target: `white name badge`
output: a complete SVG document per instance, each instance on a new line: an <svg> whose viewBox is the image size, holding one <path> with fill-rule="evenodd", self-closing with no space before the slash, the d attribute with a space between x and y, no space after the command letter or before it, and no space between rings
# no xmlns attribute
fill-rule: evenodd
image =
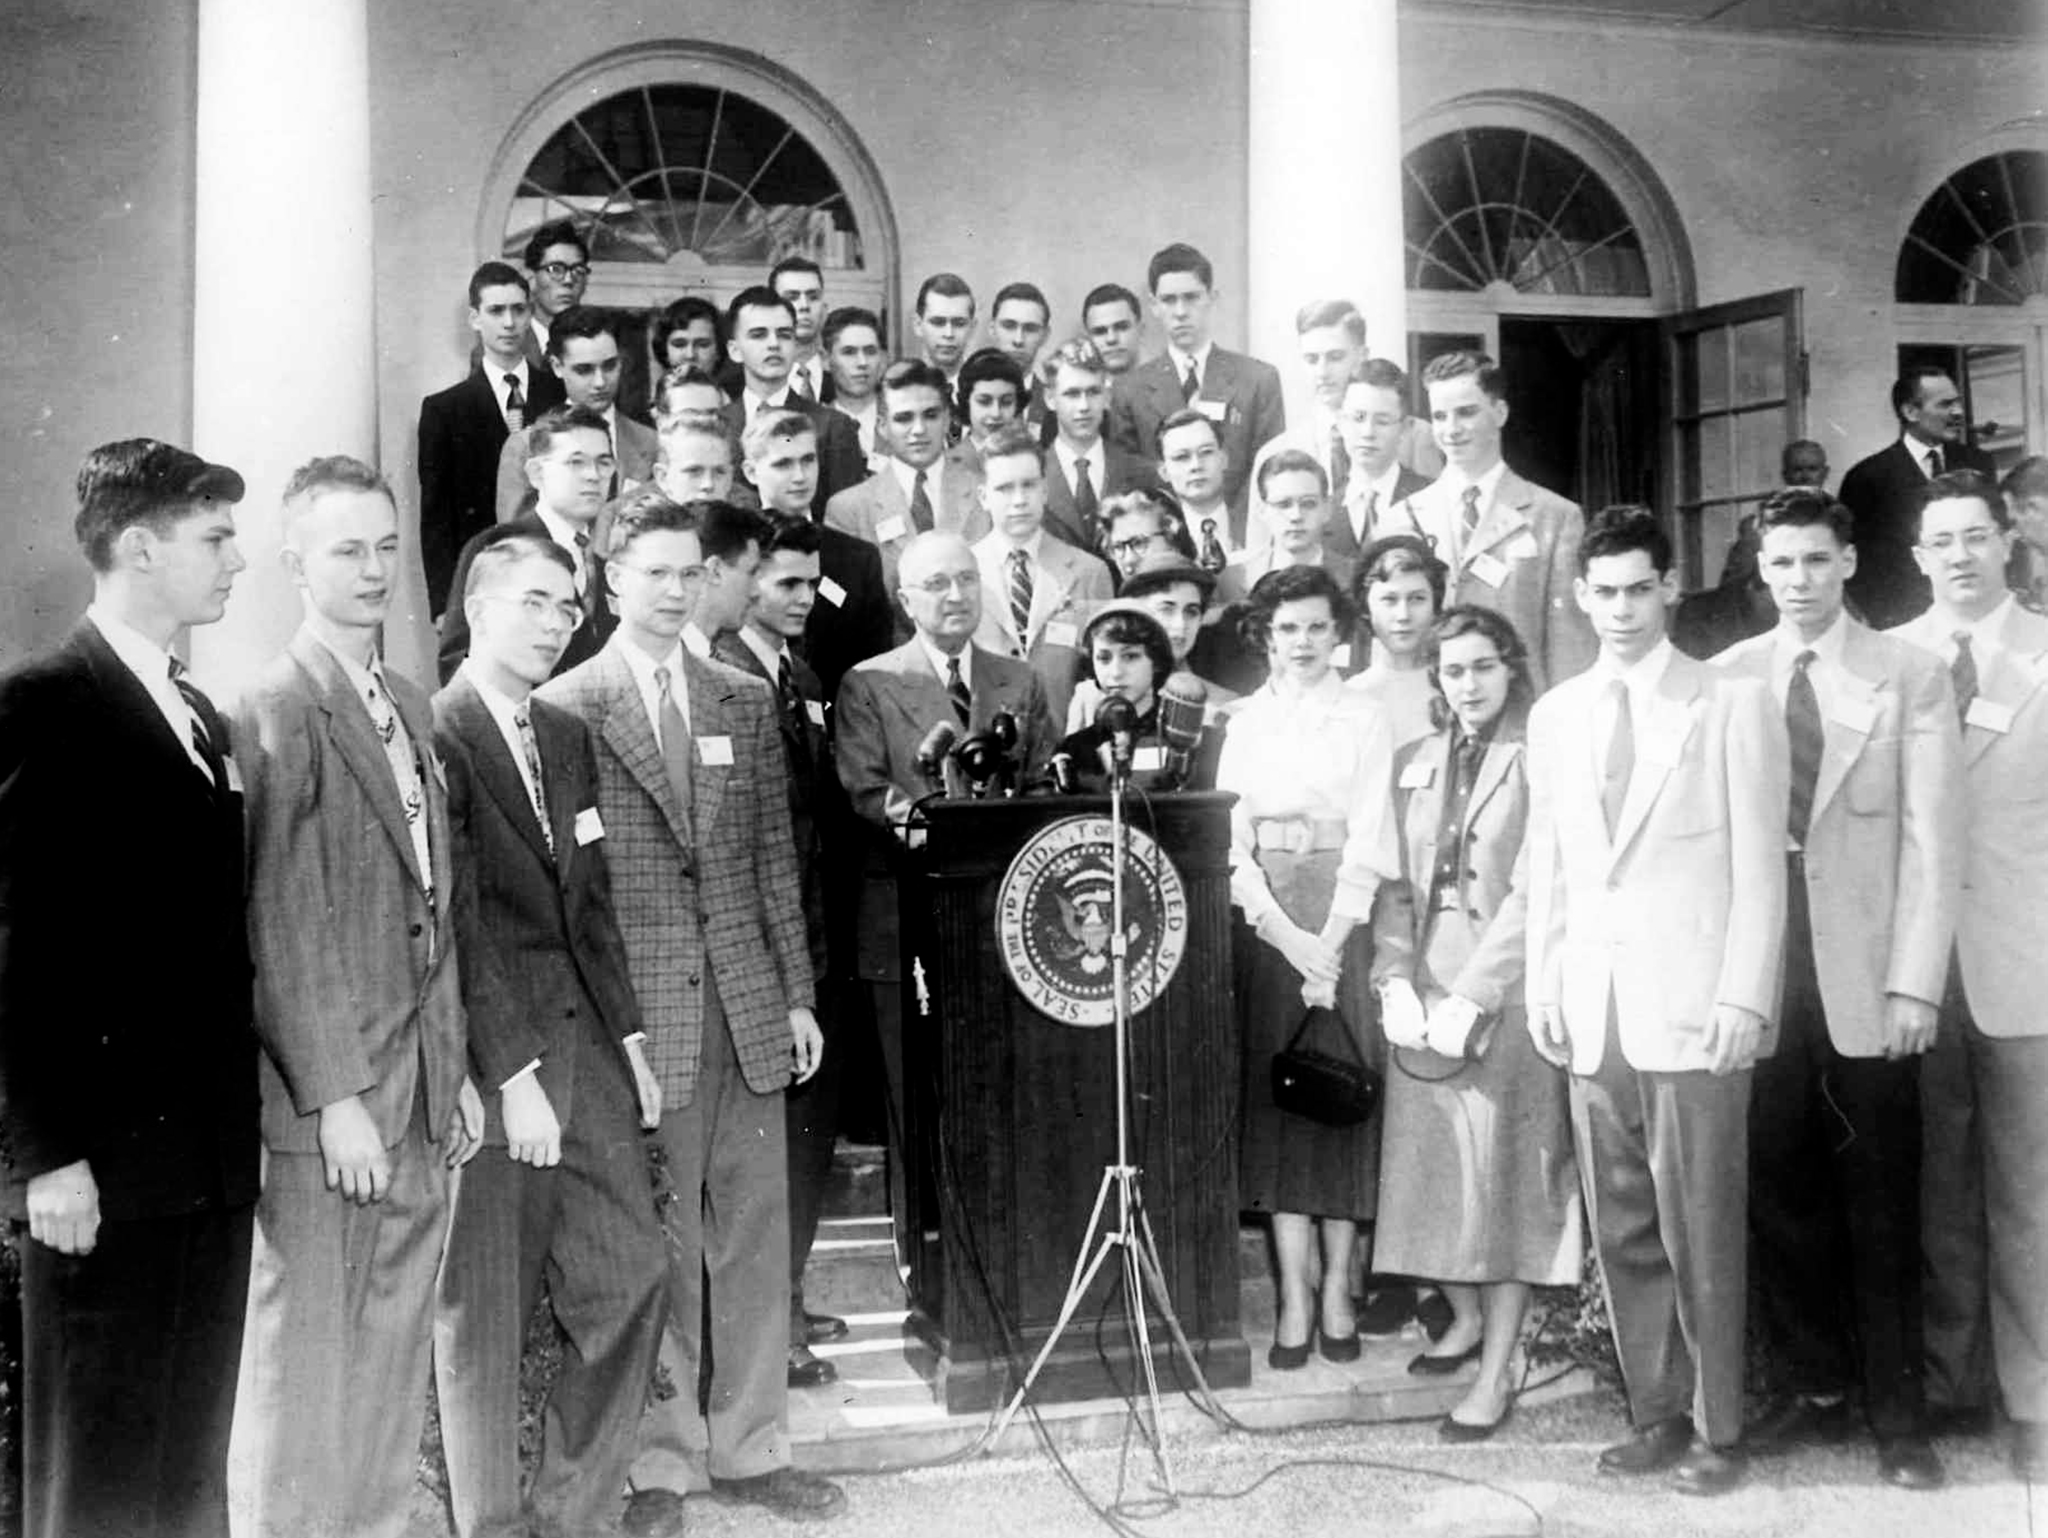
<svg viewBox="0 0 2048 1538"><path fill-rule="evenodd" d="M1490 586L1498 588L1503 586L1509 574L1507 564L1488 551L1472 557L1466 566L1466 571L1476 579Z"/></svg>
<svg viewBox="0 0 2048 1538"><path fill-rule="evenodd" d="M1352 664L1352 648L1349 642L1338 644L1332 651L1330 667L1339 670L1348 669Z"/></svg>
<svg viewBox="0 0 2048 1538"><path fill-rule="evenodd" d="M578 846L585 846L604 837L604 830L598 808L591 807L580 810L574 819L574 837Z"/></svg>
<svg viewBox="0 0 2048 1538"><path fill-rule="evenodd" d="M1428 788L1434 783L1435 771L1434 765L1426 762L1411 762L1404 767L1399 778L1399 789L1417 789Z"/></svg>
<svg viewBox="0 0 2048 1538"><path fill-rule="evenodd" d="M823 701L806 699L805 704L806 712L811 724L822 729L825 725L826 715L826 708Z"/></svg>
<svg viewBox="0 0 2048 1538"><path fill-rule="evenodd" d="M1044 632L1044 640L1050 645L1071 648L1075 646L1077 639L1077 631L1074 624L1067 622L1048 622Z"/></svg>
<svg viewBox="0 0 2048 1538"><path fill-rule="evenodd" d="M875 536L878 543L887 543L904 537L907 531L905 519L901 516L892 516L881 521L876 525Z"/></svg>
<svg viewBox="0 0 2048 1538"><path fill-rule="evenodd" d="M1832 719L1848 729L1867 734L1875 725L1878 713L1877 702L1868 699L1842 698L1835 702L1831 712Z"/></svg>
<svg viewBox="0 0 2048 1538"><path fill-rule="evenodd" d="M1528 530L1523 530L1513 537L1506 546L1505 553L1509 560L1520 560L1532 558L1538 555L1539 549L1534 533Z"/></svg>
<svg viewBox="0 0 2048 1538"><path fill-rule="evenodd" d="M1163 771L1165 767L1165 749L1157 744L1136 747L1133 754L1133 770L1143 772L1154 772Z"/></svg>
<svg viewBox="0 0 2048 1538"><path fill-rule="evenodd" d="M731 766L734 762L732 739L725 735L700 736L695 739L699 750L700 762L707 766Z"/></svg>
<svg viewBox="0 0 2048 1538"><path fill-rule="evenodd" d="M1229 407L1227 402L1198 398L1194 403L1196 409L1211 421L1221 423L1227 419Z"/></svg>
<svg viewBox="0 0 2048 1538"><path fill-rule="evenodd" d="M2007 733L2011 728L2015 714L2012 707L1980 696L1972 700L1968 708L1965 719L1967 725L1980 727L1995 733Z"/></svg>
<svg viewBox="0 0 2048 1538"><path fill-rule="evenodd" d="M843 607L847 596L845 589L831 577L821 577L818 586L818 596L836 607Z"/></svg>
<svg viewBox="0 0 2048 1538"><path fill-rule="evenodd" d="M244 784L238 762L230 755L222 757L228 792L239 795L244 793Z"/></svg>

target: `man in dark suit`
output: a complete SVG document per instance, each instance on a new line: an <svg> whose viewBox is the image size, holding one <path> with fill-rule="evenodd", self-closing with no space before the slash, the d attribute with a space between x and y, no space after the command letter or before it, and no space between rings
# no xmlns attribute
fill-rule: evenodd
<svg viewBox="0 0 2048 1538"><path fill-rule="evenodd" d="M465 545L456 565L453 592L466 592L469 566L479 550L511 534L537 535L551 540L567 552L576 570L583 617L557 667L565 672L596 653L615 624L605 593L599 552L593 535L615 467L603 418L587 407L558 407L535 422L525 435L531 453L525 471L537 497L532 512L480 532ZM463 603L451 603L441 618L438 654L439 675L443 684L452 679L469 648L469 622Z"/></svg>
<svg viewBox="0 0 2048 1538"><path fill-rule="evenodd" d="M240 476L163 442L137 438L93 449L78 474L77 536L93 572L94 597L84 619L58 648L0 675L0 1187L21 1271L23 1532L33 1538L223 1538L227 1530L225 1467L258 1181L256 1060L244 902L241 780L222 721L168 650L182 629L219 620L241 560L231 510L245 490ZM118 934L118 965L108 965L107 939Z"/></svg>
<svg viewBox="0 0 2048 1538"><path fill-rule="evenodd" d="M932 789L918 765L919 746L934 725L949 722L963 735L986 730L999 712L1013 716L1020 734L1015 761L1028 769L1045 763L1060 735L1039 679L1028 663L1003 657L973 644L987 597L975 552L957 532L933 531L912 537L902 552L897 597L915 629L910 640L851 669L839 691L835 738L838 772L853 809L866 825L866 872L858 918L859 972L870 988L888 1092L897 1114L891 1117L891 1199L899 1263L911 1264L913 1296L925 1286L920 1239L930 1213L914 1209L899 1131L918 1138L906 1071L928 1078L929 1063L907 1063L896 873L898 851L910 836L909 808Z"/></svg>
<svg viewBox="0 0 2048 1538"><path fill-rule="evenodd" d="M1930 586L1915 563L1913 548L1918 489L1942 473L1968 470L1996 478L1996 468L1989 455L1970 445L1963 399L1949 372L1937 365L1918 365L1904 370L1891 389L1891 402L1902 432L1892 445L1854 464L1843 477L1839 497L1856 517L1857 570L1848 587L1848 601L1874 629L1900 625L1923 611L1930 601Z"/></svg>
<svg viewBox="0 0 2048 1538"><path fill-rule="evenodd" d="M383 666L376 649L398 579L398 519L388 486L368 465L338 456L303 465L285 487L282 519L285 566L305 598L305 622L285 652L259 674L232 714L248 792L250 911L267 1169L260 1199L228 1477L237 1535L284 1538L316 1532L395 1533L404 1527L424 1415L435 1279L446 1231L450 1170L475 1151L483 1131L483 1107L466 1075L466 1029L458 983L453 901L462 884L450 850L444 784L425 695Z"/></svg>
<svg viewBox="0 0 2048 1538"><path fill-rule="evenodd" d="M1091 289L1085 297L1081 308L1082 334L1094 344L1111 381L1121 381L1138 364L1137 351L1143 323L1142 311L1137 296L1120 284L1106 283Z"/></svg>
<svg viewBox="0 0 2048 1538"><path fill-rule="evenodd" d="M654 430L618 410L618 397L622 362L614 313L593 308L579 308L558 314L548 336L547 364L563 388L565 404L587 407L603 418L615 467L605 491L607 499L622 495L650 481L658 444ZM499 452L495 498L496 518L504 523L531 511L535 494L525 468L533 452L525 430L510 431Z"/></svg>
<svg viewBox="0 0 2048 1538"><path fill-rule="evenodd" d="M768 275L767 286L790 307L793 324L793 343L789 383L792 393L821 405L833 404L834 384L821 344L821 329L826 316L822 270L817 263L803 256L788 256L777 262Z"/></svg>
<svg viewBox="0 0 2048 1538"><path fill-rule="evenodd" d="M1159 484L1152 464L1106 440L1104 433L1111 393L1111 375L1092 342L1077 339L1061 346L1041 360L1039 377L1055 426L1045 469L1045 526L1057 537L1085 551L1108 558L1100 505L1110 497Z"/></svg>
<svg viewBox="0 0 2048 1538"><path fill-rule="evenodd" d="M994 347L1013 362L1023 382L1015 418L1046 442L1054 427L1038 371L1039 357L1050 331L1050 306L1041 288L1030 282L1011 282L998 291L991 305L989 331Z"/></svg>
<svg viewBox="0 0 2048 1538"><path fill-rule="evenodd" d="M949 398L953 395L976 327L976 301L970 286L958 274L942 272L930 275L921 282L914 301L912 329L918 344L918 358L943 374ZM954 425L956 432L962 420L956 417Z"/></svg>
<svg viewBox="0 0 2048 1538"><path fill-rule="evenodd" d="M471 537L494 524L497 469L505 437L565 399L561 382L551 369L530 362L523 346L530 339L528 285L524 277L504 262L487 262L477 269L469 284L469 324L479 338L479 359L463 380L422 400L417 435L417 460L420 485L419 538L431 615L437 620L447 606L458 552Z"/></svg>
<svg viewBox="0 0 2048 1538"><path fill-rule="evenodd" d="M1212 264L1194 247L1176 243L1157 252L1149 262L1147 279L1153 311L1168 339L1168 351L1137 367L1119 383L1112 408L1110 436L1128 452L1141 456L1152 452L1162 423L1182 409L1195 409L1213 422L1227 462L1222 495L1240 526L1245 513L1251 467L1259 449L1285 429L1281 377L1271 364L1215 346L1210 336L1215 296Z"/></svg>
<svg viewBox="0 0 2048 1538"><path fill-rule="evenodd" d="M765 519L752 602L742 624L715 637L714 655L731 666L760 678L773 689L786 758L791 822L801 876L801 894L824 1041L822 1066L808 1082L791 1088L785 1095L791 1253L789 1386L810 1387L834 1381L837 1370L809 1347L847 1334L846 1321L806 1310L802 1281L817 1230L836 1137L846 1042L840 1000L850 972L853 913L858 899L859 863L847 857L847 809L832 757L828 703L818 676L798 653L821 581L819 548L824 530L804 516Z"/></svg>
<svg viewBox="0 0 2048 1538"><path fill-rule="evenodd" d="M434 698L435 739L447 772L452 849L466 880L456 911L472 1073L486 1093L485 1148L459 1184L436 1301L435 1364L451 1505L459 1538L488 1538L522 1521L518 1441L521 1346L545 1270L550 1308L572 1344L549 1391L540 1463L527 1502L542 1531L597 1532L616 1514L666 1315L666 1256L639 1128L658 1126L661 1107L611 901L593 747L579 720L528 696L551 672L582 617L571 560L553 541L530 535L504 538L477 553L465 593L473 646L455 680Z"/></svg>
<svg viewBox="0 0 2048 1538"><path fill-rule="evenodd" d="M766 287L744 289L728 307L728 353L742 371L742 388L724 410L725 427L736 442L763 410L798 410L811 419L818 436L819 469L811 516L822 519L827 501L839 490L859 484L868 474L853 422L842 414L790 389L790 365L795 345L794 313L790 304Z"/></svg>
<svg viewBox="0 0 2048 1538"><path fill-rule="evenodd" d="M1335 419L1347 467L1344 489L1332 491L1333 509L1325 534L1325 548L1355 561L1367 546L1387 532L1402 532L1386 519L1391 509L1427 487L1430 481L1404 464L1399 456L1408 425L1408 383L1406 374L1389 360L1365 358L1356 365L1339 398Z"/></svg>
<svg viewBox="0 0 2048 1538"><path fill-rule="evenodd" d="M787 1433L788 1233L784 1090L815 1073L822 1047L773 698L758 680L692 654L679 641L704 579L696 513L648 489L617 509L607 574L618 604L620 629L594 659L550 682L536 696L579 716L597 744L597 789L618 920L663 1105L659 1135L675 1199L668 1207L670 1334L678 1392L644 1415L625 1524L629 1532L650 1532L680 1513L682 1492L709 1487L715 1495L800 1517L826 1516L844 1501L837 1486L792 1468ZM699 1408L698 1382L709 1365L708 1418Z"/></svg>

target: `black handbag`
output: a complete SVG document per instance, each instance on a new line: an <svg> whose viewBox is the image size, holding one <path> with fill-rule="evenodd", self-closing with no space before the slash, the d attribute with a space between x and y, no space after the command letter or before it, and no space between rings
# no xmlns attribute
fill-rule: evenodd
<svg viewBox="0 0 2048 1538"><path fill-rule="evenodd" d="M1383 1075L1362 1059L1347 1023L1336 1011L1320 1006L1310 1009L1286 1046L1272 1058L1270 1074L1272 1100L1277 1109L1331 1126L1353 1126L1370 1118L1377 1108L1383 1091ZM1301 1044L1324 1016L1333 1021L1349 1053L1342 1057Z"/></svg>

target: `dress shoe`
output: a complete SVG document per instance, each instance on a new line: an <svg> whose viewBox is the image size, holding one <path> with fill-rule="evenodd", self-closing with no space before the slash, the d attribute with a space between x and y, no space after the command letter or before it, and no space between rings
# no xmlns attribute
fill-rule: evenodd
<svg viewBox="0 0 2048 1538"><path fill-rule="evenodd" d="M635 1490L629 1498L620 1521L620 1531L629 1538L672 1538L683 1531L685 1502L682 1492L658 1488Z"/></svg>
<svg viewBox="0 0 2048 1538"><path fill-rule="evenodd" d="M1996 1429L1996 1416L1991 1407L1986 1405L1954 1406L1950 1405L1936 1406L1929 1405L1923 1417L1929 1437L1973 1437L1989 1435Z"/></svg>
<svg viewBox="0 0 2048 1538"><path fill-rule="evenodd" d="M1450 1376L1477 1360L1483 1350L1483 1340L1476 1342L1464 1351L1449 1355L1418 1354L1409 1361L1407 1368L1408 1374L1416 1376Z"/></svg>
<svg viewBox="0 0 2048 1538"><path fill-rule="evenodd" d="M849 1332L849 1327L845 1319L835 1316L806 1312L803 1316L805 1343L811 1345L831 1342L845 1338Z"/></svg>
<svg viewBox="0 0 2048 1538"><path fill-rule="evenodd" d="M1807 1395L1787 1394L1772 1398L1758 1417L1744 1427L1741 1443L1744 1453L1753 1456L1770 1456L1786 1453L1798 1446L1841 1442L1853 1432L1846 1398L1824 1402Z"/></svg>
<svg viewBox="0 0 2048 1538"><path fill-rule="evenodd" d="M1692 1440L1692 1426L1688 1417L1678 1415L1637 1430L1629 1440L1608 1447L1598 1455L1597 1468L1602 1474L1637 1475L1659 1472L1671 1468L1685 1456Z"/></svg>
<svg viewBox="0 0 2048 1538"><path fill-rule="evenodd" d="M2010 1458L2015 1475L2023 1481L2048 1483L2048 1423L2014 1419L2010 1428Z"/></svg>
<svg viewBox="0 0 2048 1538"><path fill-rule="evenodd" d="M1513 1413L1514 1399L1511 1394L1505 1401L1500 1415L1489 1423L1476 1423L1461 1421L1448 1414L1439 1422L1437 1430L1439 1440L1443 1443L1457 1445L1476 1443L1489 1439L1507 1423Z"/></svg>
<svg viewBox="0 0 2048 1538"><path fill-rule="evenodd" d="M757 1505L791 1521L821 1520L836 1515L846 1502L843 1490L833 1482L787 1465L759 1475L741 1478L712 1478L712 1493L721 1503Z"/></svg>
<svg viewBox="0 0 2048 1538"><path fill-rule="evenodd" d="M1362 1354L1361 1335L1357 1329L1347 1336L1335 1337L1319 1330L1318 1335L1319 1342L1318 1349L1324 1359L1335 1364L1347 1364L1357 1361Z"/></svg>
<svg viewBox="0 0 2048 1538"><path fill-rule="evenodd" d="M1745 1461L1739 1450L1716 1448L1702 1440L1695 1439L1671 1469L1670 1486L1680 1493L1701 1496L1717 1496L1736 1488L1745 1476Z"/></svg>
<svg viewBox="0 0 2048 1538"><path fill-rule="evenodd" d="M1936 1490L1948 1483L1944 1466L1926 1438L1922 1434L1879 1438L1877 1445L1880 1474L1885 1482L1899 1488L1913 1490Z"/></svg>
<svg viewBox="0 0 2048 1538"><path fill-rule="evenodd" d="M1280 1371L1292 1371L1305 1367L1310 1351L1310 1343L1305 1341L1297 1345L1284 1345L1276 1340L1268 1349L1267 1362L1270 1368Z"/></svg>
<svg viewBox="0 0 2048 1538"><path fill-rule="evenodd" d="M839 1378L834 1363L816 1356L806 1345L791 1348L788 1358L787 1383L789 1388L813 1388L834 1382Z"/></svg>

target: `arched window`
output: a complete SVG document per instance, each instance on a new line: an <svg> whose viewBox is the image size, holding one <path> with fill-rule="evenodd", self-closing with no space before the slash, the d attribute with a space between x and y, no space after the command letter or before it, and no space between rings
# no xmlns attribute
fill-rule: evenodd
<svg viewBox="0 0 2048 1538"><path fill-rule="evenodd" d="M1612 189L1583 159L1553 140L1518 127L1462 127L1425 142L1406 156L1405 215L1410 290L1478 292L1498 285L1519 294L1648 298L1653 293L1642 237Z"/></svg>
<svg viewBox="0 0 2048 1538"><path fill-rule="evenodd" d="M1895 277L1895 300L1902 303L1957 305L2017 305L2048 295L2048 153L2015 149L1981 158L1949 177L1921 207L1901 245Z"/></svg>

